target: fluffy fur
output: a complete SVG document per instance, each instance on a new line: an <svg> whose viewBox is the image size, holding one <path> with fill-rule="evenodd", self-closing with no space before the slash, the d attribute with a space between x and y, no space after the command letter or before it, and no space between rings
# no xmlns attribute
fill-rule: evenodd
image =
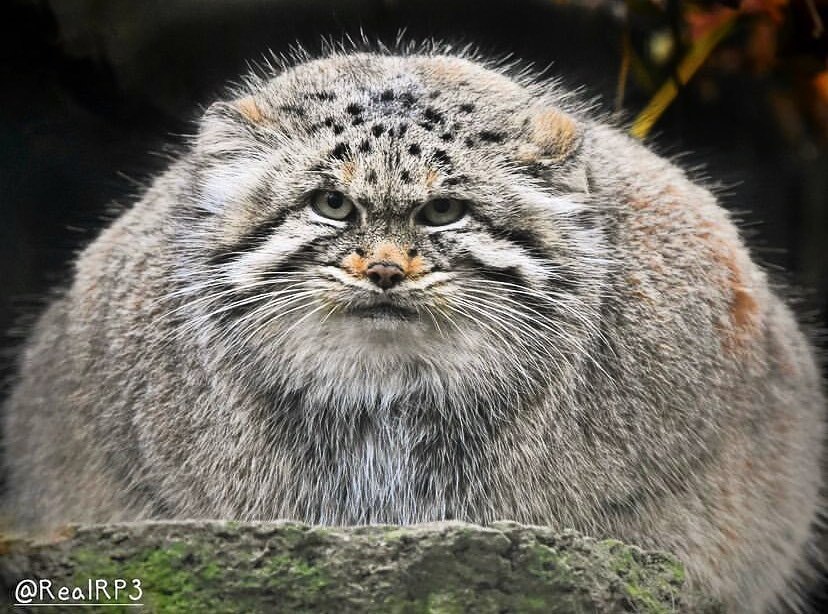
<svg viewBox="0 0 828 614"><path fill-rule="evenodd" d="M754 613L796 598L795 581L818 513L824 401L815 359L788 308L773 294L717 199L674 166L579 107L559 87L471 59L436 53L336 53L250 77L231 100L210 106L189 149L78 258L73 285L44 313L22 354L20 377L4 415L13 513L22 528L43 528L57 523L166 518L296 519L322 524L407 523L452 518L485 523L499 518L564 527L674 551L686 562L692 581L725 600L733 611ZM467 206L466 216L444 227L422 224L422 207L434 198L453 198ZM315 213L313 200L327 191L339 191L354 203L354 218L340 223ZM385 291L371 282L368 270L374 261L398 267L405 280Z"/></svg>

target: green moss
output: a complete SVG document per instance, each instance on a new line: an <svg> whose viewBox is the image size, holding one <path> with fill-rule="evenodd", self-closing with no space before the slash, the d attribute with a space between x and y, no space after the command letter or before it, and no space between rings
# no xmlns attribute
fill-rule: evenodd
<svg viewBox="0 0 828 614"><path fill-rule="evenodd" d="M647 560L647 573L642 573L646 563L641 559L642 553L615 540L606 540L598 544L600 550L603 550L608 559L608 567L622 579L625 596L638 611L658 614L671 612L665 605L683 584L685 578L683 566L671 557L655 555Z"/></svg>
<svg viewBox="0 0 828 614"><path fill-rule="evenodd" d="M562 555L550 547L540 544L534 544L531 549L529 559L527 562L527 569L531 574L545 582L549 582L558 585L571 583L573 571L569 565L568 557Z"/></svg>
<svg viewBox="0 0 828 614"><path fill-rule="evenodd" d="M317 566L290 555L281 555L269 558L256 575L266 578L270 585L289 592L300 593L318 593L323 590L329 585L329 581L325 573Z"/></svg>
<svg viewBox="0 0 828 614"><path fill-rule="evenodd" d="M520 599L519 604L519 611L530 613L545 613L550 611L550 605L547 599L535 596L525 596Z"/></svg>
<svg viewBox="0 0 828 614"><path fill-rule="evenodd" d="M406 538L410 538L411 534L410 530L403 528L395 528L384 532L382 536L384 540L391 541L398 541Z"/></svg>
<svg viewBox="0 0 828 614"><path fill-rule="evenodd" d="M677 561L673 560L671 561L667 561L665 565L673 576L673 581L678 585L684 585L686 578L686 573L683 565Z"/></svg>
<svg viewBox="0 0 828 614"><path fill-rule="evenodd" d="M461 601L457 599L457 596L451 593L443 592L430 594L428 597L425 611L429 614L463 614L466 610Z"/></svg>
<svg viewBox="0 0 828 614"><path fill-rule="evenodd" d="M310 529L302 524L277 526L216 523L198 531L186 526L129 540L128 530L118 526L103 533L79 532L70 548L53 546L56 574L72 572L65 582L85 586L88 579L141 579L146 612L172 613L187 612L264 612L379 611L402 614L454 614L470 611L507 611L567 614L594 611L605 603L611 611L624 610L654 614L669 613L684 583L684 569L673 557L629 547L617 541L576 540L526 532L511 538L462 526L442 529L438 536L405 527L357 528L347 532L341 529ZM109 607L107 611L134 614L134 608ZM404 567L396 565L400 558L409 557Z"/></svg>
<svg viewBox="0 0 828 614"><path fill-rule="evenodd" d="M627 583L625 586L625 592L638 612L645 612L648 614L668 614L669 610L655 598L651 591L634 583Z"/></svg>
<svg viewBox="0 0 828 614"><path fill-rule="evenodd" d="M127 562L121 563L108 556L84 549L76 549L72 555L75 565L74 581L78 585L84 585L89 578L105 578L111 582L116 578L123 578L130 584L133 578L140 580L143 593L141 601L150 611L168 614L183 614L195 611L207 611L219 613L239 612L238 603L228 604L220 598L217 581L221 576L221 570L215 562L210 561L210 554L193 551L186 543L173 543L163 548L146 550L129 556ZM118 600L119 603L130 603L125 596ZM109 612L118 611L122 608L110 608ZM124 607L123 611L134 611Z"/></svg>

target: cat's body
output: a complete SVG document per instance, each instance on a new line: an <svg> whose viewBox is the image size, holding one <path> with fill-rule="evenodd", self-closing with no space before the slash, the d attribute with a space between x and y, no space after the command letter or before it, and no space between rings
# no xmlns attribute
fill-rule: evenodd
<svg viewBox="0 0 828 614"><path fill-rule="evenodd" d="M300 64L270 81L253 79L246 94L208 110L192 148L80 256L73 286L43 316L26 348L5 421L13 511L22 526L148 518L298 519L314 523L405 523L450 518L479 522L506 519L578 529L673 551L686 562L692 579L739 611L754 612L795 594L791 586L818 513L824 402L813 356L789 311L772 292L714 197L647 149L571 107L552 84L533 84L455 57L353 54Z"/></svg>

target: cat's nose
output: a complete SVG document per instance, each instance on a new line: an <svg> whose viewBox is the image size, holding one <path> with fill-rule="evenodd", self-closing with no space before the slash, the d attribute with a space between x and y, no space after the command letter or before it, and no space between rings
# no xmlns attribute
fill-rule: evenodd
<svg viewBox="0 0 828 614"><path fill-rule="evenodd" d="M400 283L405 278L403 270L400 266L389 262L378 262L372 264L366 269L365 273L370 281L382 289L386 290Z"/></svg>

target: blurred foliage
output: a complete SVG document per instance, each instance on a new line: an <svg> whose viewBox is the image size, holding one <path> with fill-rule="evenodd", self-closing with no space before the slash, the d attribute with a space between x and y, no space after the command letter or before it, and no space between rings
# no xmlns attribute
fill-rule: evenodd
<svg viewBox="0 0 828 614"><path fill-rule="evenodd" d="M781 133L794 145L807 141L811 145L826 146L828 140L828 0L702 0L691 2L672 0L620 0L610 3L625 22L622 45L616 108L622 109L628 79L634 79L638 87L652 94L651 100L635 119L630 132L641 138L649 133L661 115L683 89L691 88L700 100L715 101L722 81L736 74L748 74L772 81L767 91Z"/></svg>

